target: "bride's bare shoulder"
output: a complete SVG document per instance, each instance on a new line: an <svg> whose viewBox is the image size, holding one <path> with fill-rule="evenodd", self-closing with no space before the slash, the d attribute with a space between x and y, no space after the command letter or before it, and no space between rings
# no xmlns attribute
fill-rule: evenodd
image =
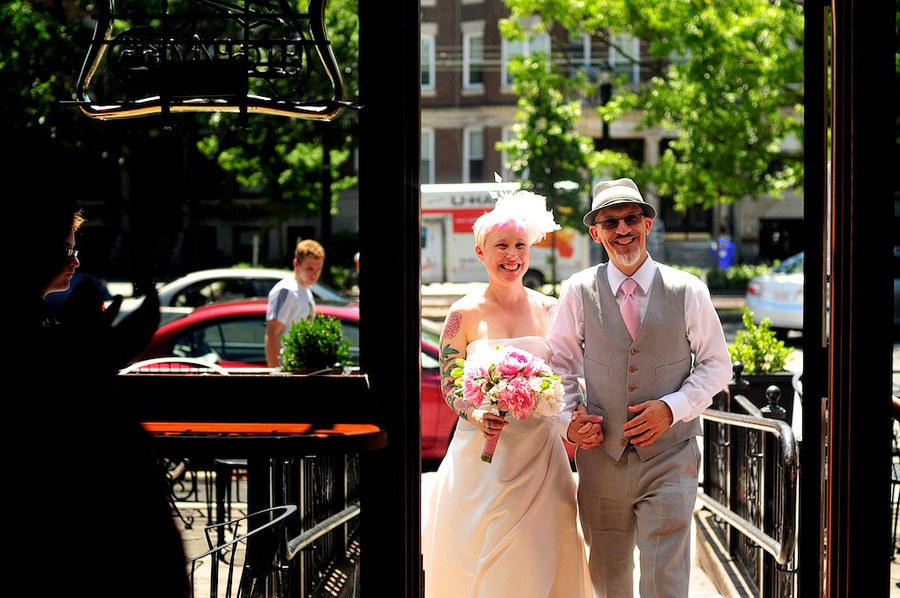
<svg viewBox="0 0 900 598"><path fill-rule="evenodd" d="M485 298L483 292L474 292L466 295L458 299L451 304L449 311L455 311L464 315L468 313L480 312L484 304Z"/></svg>
<svg viewBox="0 0 900 598"><path fill-rule="evenodd" d="M531 289L526 289L530 299L536 305L548 308L555 306L558 301L556 297L549 295L547 295L539 291Z"/></svg>

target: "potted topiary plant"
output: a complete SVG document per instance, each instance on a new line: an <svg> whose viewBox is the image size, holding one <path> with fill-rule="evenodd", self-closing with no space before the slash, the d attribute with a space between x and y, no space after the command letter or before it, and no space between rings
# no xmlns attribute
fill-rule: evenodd
<svg viewBox="0 0 900 598"><path fill-rule="evenodd" d="M282 353L281 371L295 373L324 373L329 372L340 373L343 367L352 363L350 352L350 340L345 338L340 320L331 316L320 315L312 320L304 320L293 323L287 335L283 336L284 346Z"/></svg>
<svg viewBox="0 0 900 598"><path fill-rule="evenodd" d="M770 322L767 317L758 325L753 322L753 312L745 308L741 318L745 329L737 332L734 344L729 346L728 350L733 364L741 363L743 367L740 377L747 383L742 391L752 403L761 409L768 405L767 389L774 384L781 390L780 406L786 410L786 422L791 423L793 400L793 373L786 370L794 349L785 345L784 341L778 339L775 332L770 327Z"/></svg>

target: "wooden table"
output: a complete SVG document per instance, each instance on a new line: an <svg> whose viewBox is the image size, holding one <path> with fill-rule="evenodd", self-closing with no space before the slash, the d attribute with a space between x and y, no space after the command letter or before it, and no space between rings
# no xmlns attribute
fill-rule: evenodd
<svg viewBox="0 0 900 598"><path fill-rule="evenodd" d="M193 422L143 422L142 425L152 439L158 456L179 458L246 459L248 464L248 509L253 512L274 506L273 498L280 495L277 486L273 491L272 484L278 485L278 480L271 475L274 460L316 455L357 454L385 447L387 443L387 433L379 427L369 424L338 424L318 425L302 423L275 423Z"/></svg>
<svg viewBox="0 0 900 598"><path fill-rule="evenodd" d="M247 459L247 512L252 513L283 504L293 504L286 496L285 488L293 485L284 475L290 476L290 468L281 468L283 460L309 456L358 454L387 446L387 433L377 426L369 424L337 424L317 425L304 423L258 422L239 423L231 422L143 422L142 426L150 436L159 457L214 459ZM224 508L222 494L217 491L217 522L222 523ZM246 550L253 550L251 537Z"/></svg>
<svg viewBox="0 0 900 598"><path fill-rule="evenodd" d="M264 457L269 458L311 455L356 453L383 448L387 443L387 435L385 431L372 424L336 424L318 425L305 423L215 422L143 422L143 427L153 439L159 451L168 455L186 456L190 454L209 457L236 458Z"/></svg>

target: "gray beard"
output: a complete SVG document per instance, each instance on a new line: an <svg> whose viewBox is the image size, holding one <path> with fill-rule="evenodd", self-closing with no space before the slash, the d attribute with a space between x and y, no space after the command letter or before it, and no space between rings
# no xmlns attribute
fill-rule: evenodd
<svg viewBox="0 0 900 598"><path fill-rule="evenodd" d="M638 263L641 256L641 252L639 248L632 251L625 253L616 253L617 261L624 266L630 267Z"/></svg>

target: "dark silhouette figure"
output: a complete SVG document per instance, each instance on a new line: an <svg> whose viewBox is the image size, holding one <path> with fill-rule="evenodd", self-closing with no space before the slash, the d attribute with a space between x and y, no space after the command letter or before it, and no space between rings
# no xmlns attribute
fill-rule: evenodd
<svg viewBox="0 0 900 598"><path fill-rule="evenodd" d="M30 595L65 596L75 593L104 597L180 598L189 594L183 545L168 505L166 484L145 432L129 409L129 399L117 390L115 374L147 345L159 321L158 298L151 292L143 308L113 328L118 302L105 311L96 286L86 282L75 287L58 318L52 316L43 297L49 292L64 290L78 260L73 239L79 216L71 199L75 187L84 181L65 176L63 156L19 148L20 159L6 162L6 180L13 180L6 196L6 230L14 232L8 248L10 273L4 293L9 305L11 361L7 361L7 457L12 465L6 493L12 497L8 543L14 560L10 569Z"/></svg>

